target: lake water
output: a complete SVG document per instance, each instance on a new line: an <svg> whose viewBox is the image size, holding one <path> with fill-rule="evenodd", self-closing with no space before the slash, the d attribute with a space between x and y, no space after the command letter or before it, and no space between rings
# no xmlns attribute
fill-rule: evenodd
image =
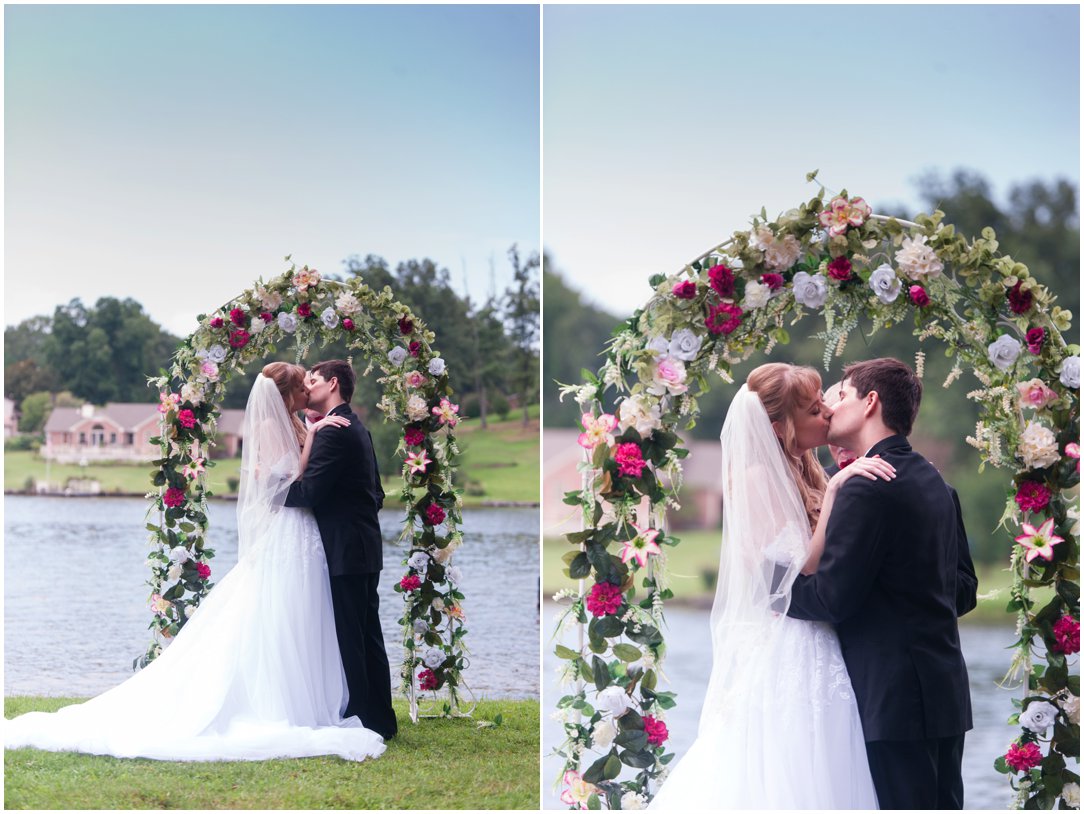
<svg viewBox="0 0 1084 814"><path fill-rule="evenodd" d="M961 643L968 668L975 726L966 736L963 766L966 809L1006 809L1012 797L1006 777L997 773L992 766L994 759L1003 753L1019 729L1005 724L1013 709L1011 701L1013 694L996 686L1007 669L1010 653L1007 649L1015 640L1013 628L963 625L961 629ZM711 667L709 611L675 607L666 610L668 655L664 667L668 681L659 688L678 692L678 705L667 713L667 724L671 735L668 747L680 757L695 739L701 705ZM544 605L544 621L547 631L543 660L543 783L544 807L548 809L566 808L558 799L554 784L561 771L562 759L552 756L552 751L564 741L563 728L552 717L556 700L566 693L558 685L557 674L561 661L552 652L557 641L550 636L559 608L551 602ZM560 640L575 649L574 634L570 631Z"/></svg>
<svg viewBox="0 0 1084 814"><path fill-rule="evenodd" d="M144 652L150 638L146 557L149 548L144 516L149 503L136 498L77 498L5 496L5 578L4 679L6 695L94 696L131 676L131 661ZM464 679L477 698L532 699L539 695L538 608L539 514L535 508L466 509L463 522L464 542L454 560L462 568L470 663ZM384 510L380 517L386 546L385 567L381 581L381 621L396 688L402 651L398 624L403 598L392 589L404 570L399 565L406 552L395 543L402 526L402 513ZM213 501L210 509L213 581L219 579L237 562L236 504Z"/></svg>

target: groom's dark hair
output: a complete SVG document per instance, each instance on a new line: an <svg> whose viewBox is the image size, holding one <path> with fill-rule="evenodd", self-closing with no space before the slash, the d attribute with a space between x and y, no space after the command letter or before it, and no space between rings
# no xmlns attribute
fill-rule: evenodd
<svg viewBox="0 0 1084 814"><path fill-rule="evenodd" d="M862 398L872 391L877 391L882 407L882 420L886 427L901 435L908 436L918 415L922 394L922 382L909 366L895 358L878 358L848 365L844 368L843 379L854 387L858 396Z"/></svg>
<svg viewBox="0 0 1084 814"><path fill-rule="evenodd" d="M344 360L326 360L318 363L311 368L311 372L318 374L328 382L332 378L337 378L340 395L347 404L351 401L355 388L356 378L352 366Z"/></svg>

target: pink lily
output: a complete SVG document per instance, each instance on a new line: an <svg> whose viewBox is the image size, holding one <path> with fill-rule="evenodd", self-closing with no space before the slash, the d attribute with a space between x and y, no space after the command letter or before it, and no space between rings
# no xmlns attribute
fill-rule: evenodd
<svg viewBox="0 0 1084 814"><path fill-rule="evenodd" d="M617 419L611 414L603 414L596 418L589 413L583 413L581 421L585 431L578 436L578 444L588 450L593 450L600 444L604 443L610 447L616 442L612 432L617 426Z"/></svg>
<svg viewBox="0 0 1084 814"><path fill-rule="evenodd" d="M1043 523L1038 529L1027 523L1022 523L1022 529L1026 533L1015 538L1016 542L1028 549L1025 558L1029 563L1039 556L1048 561L1052 560L1054 554L1053 546L1064 541L1064 539L1054 534L1054 521L1052 517Z"/></svg>
<svg viewBox="0 0 1084 814"><path fill-rule="evenodd" d="M659 530L652 528L643 528L635 524L631 524L637 533L635 537L625 542L621 555L622 561L626 563L635 558L640 567L646 567L650 556L661 554L661 549L655 541L659 534Z"/></svg>
<svg viewBox="0 0 1084 814"><path fill-rule="evenodd" d="M424 473L428 465L432 463L432 460L428 458L426 450L422 450L420 453L414 452L408 453L405 464L409 469L411 474L420 473Z"/></svg>

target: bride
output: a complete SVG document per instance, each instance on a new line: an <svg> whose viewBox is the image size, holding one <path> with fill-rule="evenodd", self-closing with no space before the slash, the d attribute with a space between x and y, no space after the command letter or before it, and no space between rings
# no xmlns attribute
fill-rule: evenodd
<svg viewBox="0 0 1084 814"><path fill-rule="evenodd" d="M336 638L327 564L317 525L311 511L284 507L286 492L304 469L313 436L323 427L346 419L330 417L306 431L295 413L307 405L303 368L278 361L265 366L255 382L246 406L238 514L239 562L209 594L172 643L156 660L122 684L83 704L65 707L54 713L32 712L5 722L5 748L35 747L40 749L165 760L244 760L333 755L356 761L381 755L385 747L380 736L364 727L357 717L342 718L346 703L346 684Z"/></svg>
<svg viewBox="0 0 1084 814"><path fill-rule="evenodd" d="M835 492L848 477L893 478L893 467L877 458L860 458L828 480L812 450L826 443L831 410L822 400L820 376L813 369L776 363L756 367L731 404L722 431L723 541L717 589L711 616L713 664L696 740L651 802L651 808L872 809L877 807L857 706L835 632L830 625L787 617L791 586L798 574L815 572L824 544L824 533Z"/></svg>

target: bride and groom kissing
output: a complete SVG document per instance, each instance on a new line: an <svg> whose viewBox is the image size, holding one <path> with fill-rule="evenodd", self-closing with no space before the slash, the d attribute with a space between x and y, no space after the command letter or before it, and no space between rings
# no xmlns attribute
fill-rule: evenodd
<svg viewBox="0 0 1084 814"><path fill-rule="evenodd" d="M766 364L753 371L731 404L722 431L723 541L717 590L711 616L713 664L696 740L652 799L652 809L696 808L959 809L964 805L961 766L965 732L973 726L967 672L961 651L957 618L975 607L977 583L956 494L934 467L907 443L921 401L922 383L908 366L894 359L875 359L847 366L834 404L825 402L816 370L783 364ZM828 477L814 454L824 444L865 453ZM719 778L707 792L704 781Z"/></svg>
<svg viewBox="0 0 1084 814"><path fill-rule="evenodd" d="M283 362L268 363L254 382L245 410L240 485L237 505L238 563L208 595L172 643L155 661L120 685L83 704L67 706L54 713L33 712L5 722L5 746L168 760L242 760L335 755L354 761L379 756L398 729L391 701L390 671L379 620L378 581L383 562L378 514L384 497L370 434L350 408L356 377L349 363L330 359L309 369ZM306 428L298 414L307 408L326 415Z"/></svg>

